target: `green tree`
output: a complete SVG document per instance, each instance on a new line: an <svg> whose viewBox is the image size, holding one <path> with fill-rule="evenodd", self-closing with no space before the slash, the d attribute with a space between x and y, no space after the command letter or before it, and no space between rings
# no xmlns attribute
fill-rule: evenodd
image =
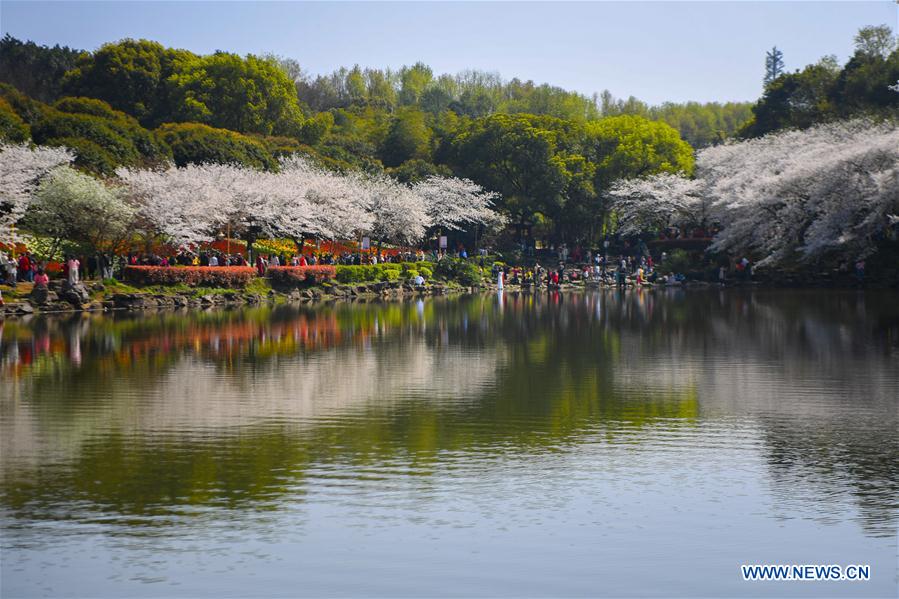
<svg viewBox="0 0 899 599"><path fill-rule="evenodd" d="M190 61L169 78L175 120L201 122L215 127L230 129L238 132L283 135L297 135L304 120L298 104L294 85L285 72L267 60L249 54L245 59L233 54L218 52L212 55Z"/></svg>
<svg viewBox="0 0 899 599"><path fill-rule="evenodd" d="M65 74L64 87L69 95L97 98L109 103L113 107L133 116L146 126L154 126L160 122L171 119L173 110L172 101L169 95L168 80L181 70L184 64L198 61L199 57L185 50L169 49L154 41L125 39L118 42L106 44L92 54L81 55L74 69Z"/></svg>
<svg viewBox="0 0 899 599"><path fill-rule="evenodd" d="M568 182L568 173L564 159L556 155L558 133L532 115L495 115L474 120L461 125L457 134L448 143L441 153L457 172L502 195L501 208L510 214L514 223L523 225L532 224L539 215L549 216L557 213Z"/></svg>
<svg viewBox="0 0 899 599"><path fill-rule="evenodd" d="M427 124L424 113L414 108L409 107L398 111L392 120L381 150L381 156L384 164L390 167L398 166L407 160L418 159L426 160L430 158L431 150L431 131Z"/></svg>
<svg viewBox="0 0 899 599"><path fill-rule="evenodd" d="M62 87L61 83L66 72L74 67L77 59L83 52L68 47L56 45L52 47L38 45L31 41L23 42L7 34L0 42L0 80L8 83L30 96L43 102L52 102L62 94Z"/></svg>
<svg viewBox="0 0 899 599"><path fill-rule="evenodd" d="M399 95L400 103L406 105L413 105L417 104L421 96L431 84L433 80L433 73L430 67L420 62L419 62L410 67L403 67L400 71L401 87Z"/></svg>
<svg viewBox="0 0 899 599"><path fill-rule="evenodd" d="M860 29L854 37L854 41L857 53L873 58L886 58L897 48L897 40L891 28L887 25L881 25L877 26L867 26Z"/></svg>
<svg viewBox="0 0 899 599"><path fill-rule="evenodd" d="M277 161L261 141L230 130L220 129L197 123L167 123L157 129L158 135L171 149L176 165L183 166L189 163L201 164L207 162L226 164L237 164L258 169L277 170Z"/></svg>
<svg viewBox="0 0 899 599"><path fill-rule="evenodd" d="M605 189L617 179L639 177L662 172L692 174L694 163L693 149L680 136L677 130L665 123L631 115L622 115L587 123L585 127L589 155L596 164L595 183L596 190Z"/></svg>
<svg viewBox="0 0 899 599"><path fill-rule="evenodd" d="M22 227L34 233L52 238L55 246L62 240L70 241L97 250L107 244L115 244L127 237L134 217L134 212L122 199L119 193L96 179L63 165L51 172L40 184L26 216L22 223Z"/></svg>

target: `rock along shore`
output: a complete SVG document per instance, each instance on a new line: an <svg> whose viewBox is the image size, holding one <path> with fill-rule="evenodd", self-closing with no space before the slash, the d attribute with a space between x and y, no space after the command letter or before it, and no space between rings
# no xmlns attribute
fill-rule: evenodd
<svg viewBox="0 0 899 599"><path fill-rule="evenodd" d="M87 282L70 285L65 281L52 281L48 287L35 287L27 299L6 302L0 309L0 318L13 318L34 314L113 311L133 311L184 308L203 309L216 306L258 305L265 303L330 301L339 300L417 297L444 295L451 293L475 292L477 288L468 288L436 283L420 286L397 282L377 282L357 285L325 284L296 289L272 289L265 293L257 293L238 289L230 290L211 290L205 294L203 287L184 291L160 292L142 291L121 292L110 289L98 282Z"/></svg>

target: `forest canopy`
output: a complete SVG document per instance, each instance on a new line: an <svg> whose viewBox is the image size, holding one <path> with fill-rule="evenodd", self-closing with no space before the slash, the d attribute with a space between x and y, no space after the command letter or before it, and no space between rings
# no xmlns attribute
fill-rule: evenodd
<svg viewBox="0 0 899 599"><path fill-rule="evenodd" d="M17 143L29 140L38 145L70 148L77 169L111 178L119 169L214 163L276 172L285 157L298 156L330 171L386 174L403 183L414 184L434 176L463 176L500 195L496 203L519 233L530 231L552 239L589 242L608 232L614 220L606 194L617 182L657 175L693 176L695 151L731 140L858 116L885 118L899 113L899 95L888 88L899 81L899 49L889 28L870 27L858 32L855 54L841 67L833 56L791 73L780 72L768 79L758 103L666 103L653 107L635 98L617 99L608 91L589 96L550 85L500 77L497 73L473 70L440 75L421 62L395 69L341 68L327 75L309 76L297 60L271 55L239 55L223 51L203 56L148 40L126 39L104 45L92 52L20 41L8 35L0 43L0 142Z"/></svg>

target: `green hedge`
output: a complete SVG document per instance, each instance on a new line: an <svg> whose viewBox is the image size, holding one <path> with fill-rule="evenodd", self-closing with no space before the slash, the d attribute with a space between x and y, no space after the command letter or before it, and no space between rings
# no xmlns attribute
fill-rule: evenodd
<svg viewBox="0 0 899 599"><path fill-rule="evenodd" d="M421 262L385 263L374 265L337 265L336 270L336 278L339 283L360 283L384 281L393 281L415 277L419 272L428 277L433 275L433 263L421 261Z"/></svg>
<svg viewBox="0 0 899 599"><path fill-rule="evenodd" d="M475 264L469 261L462 259L446 257L438 262L434 271L438 277L447 280L454 280L466 286L477 286L481 284L482 280L482 276L481 269Z"/></svg>

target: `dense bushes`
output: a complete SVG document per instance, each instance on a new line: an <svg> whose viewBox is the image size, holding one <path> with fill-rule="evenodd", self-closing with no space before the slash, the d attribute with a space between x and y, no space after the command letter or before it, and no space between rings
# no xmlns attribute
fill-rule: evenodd
<svg viewBox="0 0 899 599"><path fill-rule="evenodd" d="M182 167L190 163L199 164L203 163L236 164L256 169L275 170L277 166L277 161L262 143L250 137L229 130L219 129L196 123L166 123L156 130L160 137L171 149L175 164Z"/></svg>
<svg viewBox="0 0 899 599"><path fill-rule="evenodd" d="M476 265L463 259L451 258L447 257L439 261L436 265L436 275L445 279L455 280L463 285L470 286L476 286L481 284L482 280L482 276L480 268Z"/></svg>
<svg viewBox="0 0 899 599"><path fill-rule="evenodd" d="M28 127L18 114L17 114L6 100L0 97L0 141L19 143L26 141L29 137L29 132Z"/></svg>
<svg viewBox="0 0 899 599"><path fill-rule="evenodd" d="M156 134L143 128L134 118L115 110L105 102L91 98L71 97L62 98L51 107L27 97L8 85L0 84L0 136L11 137L5 130L12 127L14 136L21 137L29 133L36 144L60 146L64 145L73 149L76 155L76 164L86 169L110 176L118 165L132 166L157 163L172 158L168 147L157 138ZM30 131L22 128L30 124Z"/></svg>
<svg viewBox="0 0 899 599"><path fill-rule="evenodd" d="M284 287L295 286L302 283L314 283L334 279L336 274L336 270L334 266L326 265L309 266L269 267L267 273L273 285Z"/></svg>
<svg viewBox="0 0 899 599"><path fill-rule="evenodd" d="M383 265L340 265L336 267L336 277L338 282L345 283L357 283L389 280L384 275L386 271ZM398 276L399 269L396 270Z"/></svg>
<svg viewBox="0 0 899 599"><path fill-rule="evenodd" d="M145 285L168 284L185 284L191 286L203 286L232 288L246 286L255 276L255 268L247 266L219 267L169 267L147 266L127 266L124 270L124 278L128 281Z"/></svg>
<svg viewBox="0 0 899 599"><path fill-rule="evenodd" d="M411 278L420 273L426 278L430 278L433 272L433 262L420 262L384 263L373 265L343 265L337 266L336 279L342 283L359 283L385 281L395 281L407 278Z"/></svg>
<svg viewBox="0 0 899 599"><path fill-rule="evenodd" d="M664 274L671 272L676 273L684 273L693 269L698 264L702 262L692 257L688 252L682 249L674 249L659 265L659 271Z"/></svg>

